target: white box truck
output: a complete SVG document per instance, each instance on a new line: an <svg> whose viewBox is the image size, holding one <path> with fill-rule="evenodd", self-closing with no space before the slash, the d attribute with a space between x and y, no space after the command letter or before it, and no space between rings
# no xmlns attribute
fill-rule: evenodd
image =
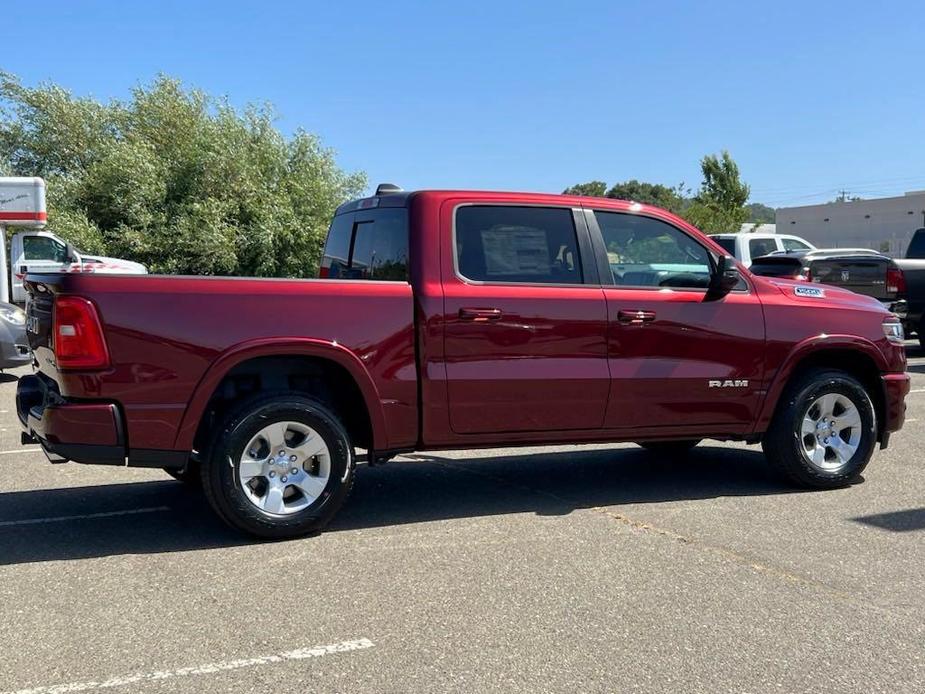
<svg viewBox="0 0 925 694"><path fill-rule="evenodd" d="M0 177L0 274L0 302L22 304L27 300L22 280L27 272L90 272L124 274L146 274L146 266L128 260L88 255L78 250L51 232L44 230L47 220L45 197L45 180L37 177ZM21 229L10 238L9 259L7 255L6 228Z"/></svg>

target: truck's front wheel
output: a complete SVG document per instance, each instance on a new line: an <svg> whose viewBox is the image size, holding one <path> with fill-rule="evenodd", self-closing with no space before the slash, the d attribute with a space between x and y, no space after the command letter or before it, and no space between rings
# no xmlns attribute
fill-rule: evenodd
<svg viewBox="0 0 925 694"><path fill-rule="evenodd" d="M213 436L208 461L202 468L202 481L208 499L218 515L235 528L262 539L286 539L318 531L328 523L346 500L353 483L354 453L347 432L335 414L323 403L310 397L282 393L257 397L243 404L228 416L219 431Z"/></svg>
<svg viewBox="0 0 925 694"><path fill-rule="evenodd" d="M845 372L828 370L814 370L806 373L790 386L784 395L762 445L769 462L789 480L801 486L820 488L835 488L847 485L859 476L870 460L876 443L876 413L870 397L861 383Z"/></svg>

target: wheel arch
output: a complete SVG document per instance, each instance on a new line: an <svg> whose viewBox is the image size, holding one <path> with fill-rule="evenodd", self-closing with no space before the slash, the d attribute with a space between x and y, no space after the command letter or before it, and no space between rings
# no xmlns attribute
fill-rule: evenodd
<svg viewBox="0 0 925 694"><path fill-rule="evenodd" d="M201 437L203 428L207 423L210 403L214 402L222 386L237 375L248 372L249 367L262 373L272 368L276 371L287 369L282 364L305 365L313 373L321 369L332 375L335 382L355 389L355 393L345 393L345 399L353 405L362 405L362 413L353 406L350 416L355 418L348 427L355 436L360 431L360 441L367 446L379 449L387 449L387 434L385 420L376 386L362 362L353 352L333 341L326 341L310 338L279 338L251 341L237 345L223 352L212 364L197 385L184 414L175 442L175 449L192 450ZM365 427L368 440L362 441Z"/></svg>
<svg viewBox="0 0 925 694"><path fill-rule="evenodd" d="M886 396L881 375L888 367L882 354L875 344L861 337L847 336L821 336L809 339L797 345L777 372L771 382L755 427L755 433L760 434L767 430L789 384L808 370L815 368L829 368L843 371L857 378L871 397L877 417L878 437L880 441L885 421Z"/></svg>

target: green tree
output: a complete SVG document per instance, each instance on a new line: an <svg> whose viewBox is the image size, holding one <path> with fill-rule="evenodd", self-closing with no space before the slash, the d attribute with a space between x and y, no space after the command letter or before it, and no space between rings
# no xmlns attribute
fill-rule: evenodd
<svg viewBox="0 0 925 694"><path fill-rule="evenodd" d="M654 205L676 212L680 211L685 206L684 189L683 183L673 187L645 182L634 179L613 185L609 190L605 182L596 180L571 186L563 191L563 194L613 198Z"/></svg>
<svg viewBox="0 0 925 694"><path fill-rule="evenodd" d="M632 201L640 203L654 205L678 213L684 206L684 187L683 183L673 187L669 187L662 184L653 184L632 179L615 185L606 192L606 197Z"/></svg>
<svg viewBox="0 0 925 694"><path fill-rule="evenodd" d="M746 222L759 224L770 223L774 223L776 218L776 213L775 209L763 204L757 202L748 204L746 207L749 213Z"/></svg>
<svg viewBox="0 0 925 694"><path fill-rule="evenodd" d="M332 151L322 146L316 136L300 130L287 139L275 128L272 108L249 106L241 111L200 91L185 89L177 80L161 76L148 85L136 88L127 102L99 103L92 99L76 97L56 85L27 88L9 74L0 72L0 169L12 175L43 176L48 182L49 227L83 250L143 261L153 272L302 277L312 276L316 271L329 219L338 204L361 193L365 186L364 174L347 174L337 167Z"/></svg>
<svg viewBox="0 0 925 694"><path fill-rule="evenodd" d="M707 155L701 161L703 180L701 187L690 206L683 211L683 217L706 233L738 232L741 224L748 220L749 212L746 205L750 192L749 186L741 181L738 166L727 151L723 151L719 157L715 155Z"/></svg>
<svg viewBox="0 0 925 694"><path fill-rule="evenodd" d="M606 192L606 182L596 180L588 182L574 185L562 191L564 195L573 195L597 197L604 197Z"/></svg>

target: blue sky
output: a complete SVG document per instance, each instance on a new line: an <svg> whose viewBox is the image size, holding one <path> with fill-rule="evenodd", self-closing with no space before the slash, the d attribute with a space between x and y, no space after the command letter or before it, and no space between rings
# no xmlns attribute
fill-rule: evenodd
<svg viewBox="0 0 925 694"><path fill-rule="evenodd" d="M728 148L753 189L752 199L776 206L826 201L840 188L868 198L925 188L925 5L920 2L620 2L330 2L14 2L2 9L4 34L23 38L5 42L0 65L30 84L51 80L82 96L126 98L130 89L162 72L237 103L272 102L284 132L300 127L320 135L344 168L366 170L371 184L388 180L406 188L461 187L558 192L569 184L594 179L699 184L699 157Z"/></svg>

